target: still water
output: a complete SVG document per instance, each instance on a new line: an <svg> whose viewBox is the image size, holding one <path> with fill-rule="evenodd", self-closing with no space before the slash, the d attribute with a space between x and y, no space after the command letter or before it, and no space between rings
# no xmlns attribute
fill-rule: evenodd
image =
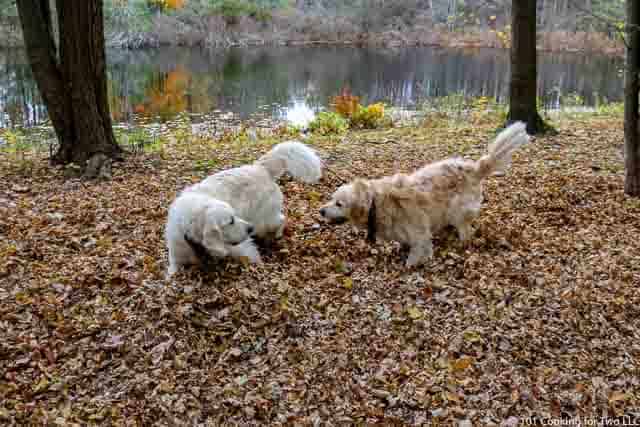
<svg viewBox="0 0 640 427"><path fill-rule="evenodd" d="M223 50L205 50L178 47L144 51L108 51L109 84L111 109L115 120L121 122L142 118L161 121L170 120L180 114L189 113L195 118L214 112L232 112L240 118L268 118L285 119L303 125L315 112L328 106L330 98L347 88L365 103L384 101L394 106L409 110L420 108L426 100L456 93L468 96L488 96L504 102L508 97L509 54L506 50L484 49L467 50L418 47L387 49L367 49L348 47L266 47ZM620 100L623 94L622 59L594 55L541 53L539 61L539 94L547 108L555 108L566 99L576 100L589 106L602 102ZM0 50L0 127L38 124L46 120L46 114L22 50Z"/></svg>

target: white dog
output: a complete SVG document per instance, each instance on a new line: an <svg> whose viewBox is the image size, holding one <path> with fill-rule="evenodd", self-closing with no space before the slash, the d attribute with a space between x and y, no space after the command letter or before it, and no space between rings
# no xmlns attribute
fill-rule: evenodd
<svg viewBox="0 0 640 427"><path fill-rule="evenodd" d="M504 129L488 148L488 153L476 161L459 158L451 158L430 164L409 175L401 174L374 180L360 179L339 188L333 195L331 201L320 209L320 214L334 224L349 221L360 227L368 228L371 240L375 241L375 232L379 232L384 239L395 240L411 248L406 265L410 267L433 256L432 237L434 233L448 225L456 227L460 240L466 243L472 234L472 222L479 214L482 201L482 183L488 176L505 170L510 163L513 152L529 140L524 123L518 122Z"/></svg>
<svg viewBox="0 0 640 427"><path fill-rule="evenodd" d="M277 145L253 164L227 170L211 175L201 182L188 187L175 199L170 208L166 230L166 237L169 255L169 275L175 273L180 266L199 262L197 246L202 246L210 255L218 257L230 256L238 258L246 257L252 263L260 263L260 256L251 239L251 235L267 239L278 238L282 236L286 221L283 211L283 194L275 181L286 172L295 178L308 183L316 183L322 176L322 162L314 150L299 142L289 141Z"/></svg>

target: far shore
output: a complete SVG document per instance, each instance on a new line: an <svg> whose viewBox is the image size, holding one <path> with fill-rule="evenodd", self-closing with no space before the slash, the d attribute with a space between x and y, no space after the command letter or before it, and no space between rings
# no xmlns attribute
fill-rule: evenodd
<svg viewBox="0 0 640 427"><path fill-rule="evenodd" d="M108 48L139 49L157 48L165 46L199 46L213 48L224 48L250 46L315 46L338 45L385 48L415 46L430 46L448 48L509 48L509 41L502 32L483 30L449 31L442 27L419 29L408 31L389 31L362 33L315 34L311 31L307 34L284 35L270 32L251 33L227 30L221 33L208 33L174 35L162 34L153 31L142 33L108 32L106 36ZM538 50L548 52L586 53L619 56L624 56L624 44L619 40L614 40L601 33L555 31L539 33ZM18 28L0 27L0 48L19 48L24 45Z"/></svg>

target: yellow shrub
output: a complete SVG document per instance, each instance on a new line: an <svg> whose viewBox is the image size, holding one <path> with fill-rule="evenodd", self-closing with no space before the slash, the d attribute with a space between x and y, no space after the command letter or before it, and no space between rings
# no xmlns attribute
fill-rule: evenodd
<svg viewBox="0 0 640 427"><path fill-rule="evenodd" d="M355 112L351 117L351 127L367 129L373 129L380 126L384 117L384 103L376 103L365 107L359 105Z"/></svg>

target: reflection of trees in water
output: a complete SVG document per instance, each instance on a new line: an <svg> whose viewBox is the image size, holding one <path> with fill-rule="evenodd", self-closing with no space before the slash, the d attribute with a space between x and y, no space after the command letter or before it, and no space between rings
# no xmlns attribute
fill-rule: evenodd
<svg viewBox="0 0 640 427"><path fill-rule="evenodd" d="M422 48L374 49L369 50L346 47L258 47L219 51L182 48L169 48L147 51L108 51L111 107L115 120L129 121L134 113L170 118L183 111L207 113L215 109L228 110L247 116L267 106L263 111L267 113L290 104L304 102L314 110L325 106L331 97L347 87L365 103L384 101L401 106L417 106L428 97L460 93L470 96L490 96L504 101L508 95L509 51L485 49L477 50L457 50ZM594 93L610 99L619 99L622 93L622 80L616 73L622 61L603 57L585 57L581 55L545 54L540 57L539 76L539 94L552 103L559 93L580 93L589 104L594 102ZM18 123L25 119L31 123L42 120L44 112L23 53L4 52L0 53L0 114L0 127L3 119Z"/></svg>
<svg viewBox="0 0 640 427"><path fill-rule="evenodd" d="M224 75L225 85L222 89L226 99L241 96L246 92L283 104L293 99L304 99L310 96L320 105L325 105L328 99L347 86L366 103L382 100L404 106L416 105L427 97L461 93L471 96L487 96L505 100L508 95L509 60L508 52L487 49L470 51L420 48L389 50L370 50L334 47L322 48L286 48L242 51L241 71L232 76ZM588 103L594 102L592 93L607 94L618 99L622 89L622 80L608 77L614 73L618 60L603 57L586 59L583 55L542 55L540 70L540 96L546 95L559 88L561 93L577 92L584 95ZM255 106L247 105L245 111L253 111ZM235 57L236 69L239 61Z"/></svg>
<svg viewBox="0 0 640 427"><path fill-rule="evenodd" d="M577 93L584 97L587 104L592 105L599 101L596 97L604 97L611 101L621 99L623 90L623 78L619 71L624 65L621 59L599 56L594 56L563 54L543 55L539 60L538 71L539 85L538 89L539 95L544 95L551 103L554 93L566 94Z"/></svg>
<svg viewBox="0 0 640 427"><path fill-rule="evenodd" d="M0 51L0 127L19 126L24 124L31 126L43 122L46 118L46 112L30 69L23 51L17 49Z"/></svg>

